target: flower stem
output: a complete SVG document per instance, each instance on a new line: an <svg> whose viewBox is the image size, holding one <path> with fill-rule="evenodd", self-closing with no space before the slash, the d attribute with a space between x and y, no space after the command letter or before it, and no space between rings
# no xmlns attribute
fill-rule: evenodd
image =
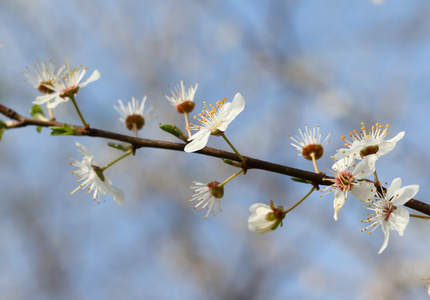
<svg viewBox="0 0 430 300"><path fill-rule="evenodd" d="M74 95L71 95L70 98L71 99L76 110L84 126L84 127L88 125L87 124L82 115L75 100Z"/></svg>
<svg viewBox="0 0 430 300"><path fill-rule="evenodd" d="M228 144L240 159L244 164L245 160L243 157L236 149L232 144L227 138L223 132L222 135L222 136Z"/></svg>
<svg viewBox="0 0 430 300"><path fill-rule="evenodd" d="M315 156L315 152L311 152L310 155L311 156L313 165L316 173L319 174L319 171L317 165Z"/></svg>
<svg viewBox="0 0 430 300"><path fill-rule="evenodd" d="M52 108L48 107L48 111L49 117L51 121L55 120L55 117L54 117ZM50 104L50 100L48 100L47 103L48 106Z"/></svg>
<svg viewBox="0 0 430 300"><path fill-rule="evenodd" d="M191 132L189 124L189 116L188 112L184 112L185 121L186 125L185 127L188 133L188 137L191 137L192 133L191 135Z"/></svg>
<svg viewBox="0 0 430 300"><path fill-rule="evenodd" d="M107 164L101 168L100 169L101 173L102 172L108 168L109 167L126 157L132 153L133 153L133 150L128 150L125 154L119 157L110 163Z"/></svg>
<svg viewBox="0 0 430 300"><path fill-rule="evenodd" d="M426 220L430 219L430 217L426 216L411 214L410 213L410 217L418 218Z"/></svg>
<svg viewBox="0 0 430 300"><path fill-rule="evenodd" d="M374 180L378 185L379 183L379 181L376 170L374 172Z"/></svg>
<svg viewBox="0 0 430 300"><path fill-rule="evenodd" d="M227 179L222 183L218 186L223 186L237 176L244 171L243 170L243 169L239 171L234 174Z"/></svg>
<svg viewBox="0 0 430 300"><path fill-rule="evenodd" d="M289 209L284 212L285 214L289 212L295 208L309 196L315 189L315 187L312 187L312 188L305 196Z"/></svg>

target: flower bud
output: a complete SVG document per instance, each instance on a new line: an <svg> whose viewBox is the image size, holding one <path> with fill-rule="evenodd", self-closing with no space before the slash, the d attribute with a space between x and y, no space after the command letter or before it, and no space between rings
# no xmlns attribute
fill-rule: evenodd
<svg viewBox="0 0 430 300"><path fill-rule="evenodd" d="M283 207L279 205L276 209L272 200L269 206L262 203L257 203L252 205L249 209L252 214L248 219L248 226L249 230L261 234L266 233L277 229L277 227L281 224L282 227L282 221L285 217L285 213Z"/></svg>

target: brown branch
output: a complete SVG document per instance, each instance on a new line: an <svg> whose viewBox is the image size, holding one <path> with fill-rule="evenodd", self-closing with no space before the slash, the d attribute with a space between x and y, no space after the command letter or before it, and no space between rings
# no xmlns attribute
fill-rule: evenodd
<svg viewBox="0 0 430 300"><path fill-rule="evenodd" d="M67 124L71 127L76 129L80 135L104 138L124 142L132 145L134 149L145 148L154 148L171 150L184 152L185 143L179 143L139 138L102 130L94 128L77 126ZM245 156L246 160L246 169L258 169L299 178L308 181L316 186L321 185L327 186L333 184L330 180L332 177L286 166L265 161ZM66 124L55 121L44 121L26 118L13 110L0 104L0 113L16 121L6 127L11 128L16 128L28 126L40 126L45 127L58 126L62 127ZM206 147L194 153L197 153L218 158L228 159L241 162L240 158L234 153L208 147ZM411 199L404 205L410 208L430 216L430 205L415 199Z"/></svg>

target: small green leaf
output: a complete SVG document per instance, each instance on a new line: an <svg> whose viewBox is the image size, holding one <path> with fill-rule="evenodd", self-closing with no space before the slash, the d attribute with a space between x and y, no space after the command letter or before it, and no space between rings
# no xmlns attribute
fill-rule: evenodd
<svg viewBox="0 0 430 300"><path fill-rule="evenodd" d="M30 111L31 116L35 119L38 120L44 121L48 121L48 118L46 118L44 113L40 106L38 105L34 105ZM41 126L37 126L36 130L40 133L43 127Z"/></svg>
<svg viewBox="0 0 430 300"><path fill-rule="evenodd" d="M160 124L159 126L162 130L167 132L184 141L187 142L188 137L175 125L165 124Z"/></svg>
<svg viewBox="0 0 430 300"><path fill-rule="evenodd" d="M30 113L33 118L37 120L46 121L48 121L48 117L47 119L43 111L39 105L34 105L31 110Z"/></svg>
<svg viewBox="0 0 430 300"><path fill-rule="evenodd" d="M48 128L52 129L51 135L53 136L66 135L81 135L77 130L73 128L66 124L65 123L63 127L59 126L52 126Z"/></svg>
<svg viewBox="0 0 430 300"><path fill-rule="evenodd" d="M291 180L298 182L310 184L313 182L311 181L295 177L291 177Z"/></svg>
<svg viewBox="0 0 430 300"><path fill-rule="evenodd" d="M121 150L125 152L130 150L132 149L132 145L130 144L122 144L118 143L108 142L108 146L113 147L113 148Z"/></svg>
<svg viewBox="0 0 430 300"><path fill-rule="evenodd" d="M228 159L221 159L225 162L224 163L240 168L242 168L242 163Z"/></svg>

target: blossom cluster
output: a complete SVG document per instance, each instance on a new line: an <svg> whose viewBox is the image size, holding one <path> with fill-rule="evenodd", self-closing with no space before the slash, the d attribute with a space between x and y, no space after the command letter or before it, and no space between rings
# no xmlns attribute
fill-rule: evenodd
<svg viewBox="0 0 430 300"><path fill-rule="evenodd" d="M324 182L327 186L321 189L321 196L333 193L334 220L338 220L340 212L350 195L365 204L367 215L363 222L366 226L362 231L373 232L376 228L381 227L385 237L379 254L387 248L391 229L397 231L402 236L407 226L411 215L403 206L416 195L419 189L418 185L401 186L402 178L395 178L388 187L384 188L377 176L376 165L379 158L392 151L406 133L402 132L387 140L388 127L377 123L368 130L364 126L350 133L348 138L342 137L344 144L332 157L334 161L330 171L332 176L327 176L319 171L316 161L324 155L324 148L328 143L330 134L323 140L319 126L310 127L306 125L304 131L300 130L292 139L291 145L299 151L299 155L312 162L316 173L324 175ZM228 127L245 108L245 99L237 92L230 103L224 98L213 105L203 102L203 109L190 121L189 114L193 112L195 105L194 99L197 91L198 84L187 86L182 82L170 89L171 95L164 95L171 105L175 107L177 112L184 115L187 136L175 125L164 124L159 127L184 141L184 152L189 153L196 152L206 147L211 136L222 137L236 154L239 161L224 161L240 169L221 183L215 180L203 181L193 181L193 194L188 201L195 203L194 208L207 209L205 218L221 210L221 199L223 198L225 185L238 175L246 172L246 160L226 137L225 133ZM65 102L72 101L86 129L89 125L85 121L78 107L75 97L80 89L100 78L100 73L96 70L85 82L81 82L87 69L81 66L70 70L68 63L57 68L55 64L36 61L33 72L27 68L25 75L32 87L44 94L32 102L36 105L46 104L53 120L52 109ZM122 205L125 199L123 191L113 185L111 181L104 173L106 169L134 152L133 145L113 145L126 153L103 167L97 166L93 155L83 145L75 143L84 157L81 161L73 159L70 164L78 169L72 172L78 176L79 186L72 193L80 189L92 194L92 198L98 202L103 195L112 194L116 203ZM283 224L286 215L310 195L318 187L314 182L311 191L296 204L286 211L282 206L275 207L272 200L269 205L262 203L252 204L249 209L252 215L248 218L248 230L261 234L273 231ZM137 134L151 117L151 107L145 111L146 95L140 103L133 95L131 100L125 104L120 99L114 108L119 114L119 119L123 126ZM55 134L75 134L74 128L65 126L53 129Z"/></svg>
<svg viewBox="0 0 430 300"><path fill-rule="evenodd" d="M376 173L376 163L379 158L393 150L399 140L403 138L405 133L401 132L391 139L386 139L389 126L383 126L377 123L367 131L363 124L359 131L355 130L349 134L349 139L342 137L345 142L345 148L340 148L332 158L334 162L331 173L333 177L325 179L331 184L322 189L322 196L333 192L334 196L333 206L334 210L334 219L338 220L340 210L345 204L349 194L365 204L365 208L370 211L362 222L367 225L362 231L373 232L376 228L381 227L385 237L379 253L383 252L387 247L391 230L398 231L402 236L409 222L409 213L403 206L416 195L419 189L419 185L410 185L401 187L401 178L395 178L387 188L382 187ZM292 146L300 151L299 155L314 160L321 158L328 136L322 144L319 128L310 130L306 127L305 131L299 131L299 136L291 137L293 141ZM258 233L265 233L273 220L267 217L273 211L267 207L260 206L258 211L255 204L249 208L252 214L248 221L250 229ZM374 180L367 178L374 173ZM262 216L266 216L266 221L262 222Z"/></svg>

